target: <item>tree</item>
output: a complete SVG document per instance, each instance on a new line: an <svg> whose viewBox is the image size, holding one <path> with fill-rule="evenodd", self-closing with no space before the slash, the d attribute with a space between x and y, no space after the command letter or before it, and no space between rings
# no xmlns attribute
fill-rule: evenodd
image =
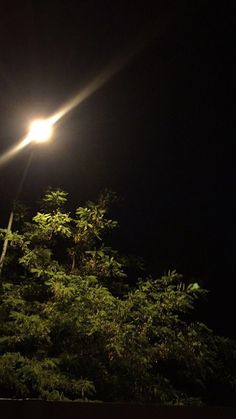
<svg viewBox="0 0 236 419"><path fill-rule="evenodd" d="M18 398L71 399L114 401L148 401L162 403L184 404L210 400L225 386L234 394L235 388L235 346L231 341L215 336L204 324L191 320L191 312L194 308L194 301L206 293L198 284L184 282L182 276L172 271L158 279L150 278L140 279L130 287L126 272L126 259L105 243L108 234L117 226L117 222L108 218L109 206L114 197L111 193L103 193L96 203L91 202L79 207L73 215L64 209L67 201L67 193L60 190L49 190L44 196L40 210L30 221L20 216L16 231L10 233L2 229L1 238L8 237L10 246L1 281L0 314L0 396ZM215 382L215 393L209 396L208 385Z"/></svg>

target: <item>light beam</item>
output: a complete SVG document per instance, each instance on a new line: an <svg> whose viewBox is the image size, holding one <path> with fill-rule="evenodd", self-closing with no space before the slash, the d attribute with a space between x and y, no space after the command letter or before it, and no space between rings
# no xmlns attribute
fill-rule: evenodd
<svg viewBox="0 0 236 419"><path fill-rule="evenodd" d="M18 144L10 149L0 156L0 166L4 165L6 163L30 143L32 141L27 137L23 138Z"/></svg>
<svg viewBox="0 0 236 419"><path fill-rule="evenodd" d="M54 114L48 119L54 124L60 120L63 116L82 103L82 102L93 94L112 78L112 77L126 66L146 45L146 41L143 41L131 49L131 48L114 60L83 89L63 106Z"/></svg>

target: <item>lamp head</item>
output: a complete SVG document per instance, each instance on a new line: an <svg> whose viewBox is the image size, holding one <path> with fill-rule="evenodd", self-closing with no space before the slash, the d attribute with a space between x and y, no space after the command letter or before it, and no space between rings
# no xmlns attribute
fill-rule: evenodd
<svg viewBox="0 0 236 419"><path fill-rule="evenodd" d="M46 119L39 119L32 122L29 129L29 133L27 137L30 141L30 142L34 142L38 143L45 142L49 140L53 132L53 125L51 121Z"/></svg>

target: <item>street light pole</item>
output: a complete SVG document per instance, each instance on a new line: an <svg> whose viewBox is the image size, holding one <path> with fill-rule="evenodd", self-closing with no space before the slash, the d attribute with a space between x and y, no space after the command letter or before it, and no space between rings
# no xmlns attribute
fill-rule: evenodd
<svg viewBox="0 0 236 419"><path fill-rule="evenodd" d="M0 259L0 277L2 274L2 272L4 261L6 254L8 246L8 240L9 242L8 235L11 231L14 216L14 212L13 209L10 213L7 229L6 236L4 240L2 251Z"/></svg>
<svg viewBox="0 0 236 419"><path fill-rule="evenodd" d="M27 145L33 142L37 143L41 143L49 140L52 135L54 122L50 119L39 119L32 122L30 126L28 135L24 138L21 144ZM1 255L0 260L0 276L1 276L5 258L7 251L9 239L9 234L11 231L14 217L15 205L14 201L12 210L10 214L7 229L6 235L4 241ZM33 152L31 152L23 173L16 193L15 202L18 198L22 189L26 177L32 160Z"/></svg>
<svg viewBox="0 0 236 419"><path fill-rule="evenodd" d="M5 258L7 251L9 239L8 236L11 231L14 217L15 205L15 204L19 197L25 181L29 168L31 164L33 155L33 151L32 151L29 157L25 167L18 187L15 198L13 203L13 207L10 213L7 229L6 236L4 240L3 245L2 251L0 259L0 275L1 277Z"/></svg>

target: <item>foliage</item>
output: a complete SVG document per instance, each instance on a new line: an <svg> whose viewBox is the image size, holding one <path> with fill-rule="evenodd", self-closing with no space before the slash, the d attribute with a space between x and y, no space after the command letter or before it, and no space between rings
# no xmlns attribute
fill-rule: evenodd
<svg viewBox="0 0 236 419"><path fill-rule="evenodd" d="M105 244L106 235L116 227L117 223L107 217L109 205L114 196L107 193L101 195L97 203L88 202L86 206L79 206L73 215L66 211L67 194L60 190L49 190L42 201L41 209L30 221L21 217L16 231L8 233L3 228L0 233L3 240L8 235L10 247L1 282L0 309L0 397L24 398L29 397L60 400L65 399L98 399L106 401L147 401L168 404L179 404L198 403L202 400L214 402L214 395L208 391L214 382L217 396L222 388L230 389L233 398L235 387L235 346L231 341L215 336L204 324L190 320L195 300L207 293L198 284L185 282L181 276L174 271L170 272L158 279L148 278L137 281L136 285L130 287L126 272L126 261L114 250Z"/></svg>

